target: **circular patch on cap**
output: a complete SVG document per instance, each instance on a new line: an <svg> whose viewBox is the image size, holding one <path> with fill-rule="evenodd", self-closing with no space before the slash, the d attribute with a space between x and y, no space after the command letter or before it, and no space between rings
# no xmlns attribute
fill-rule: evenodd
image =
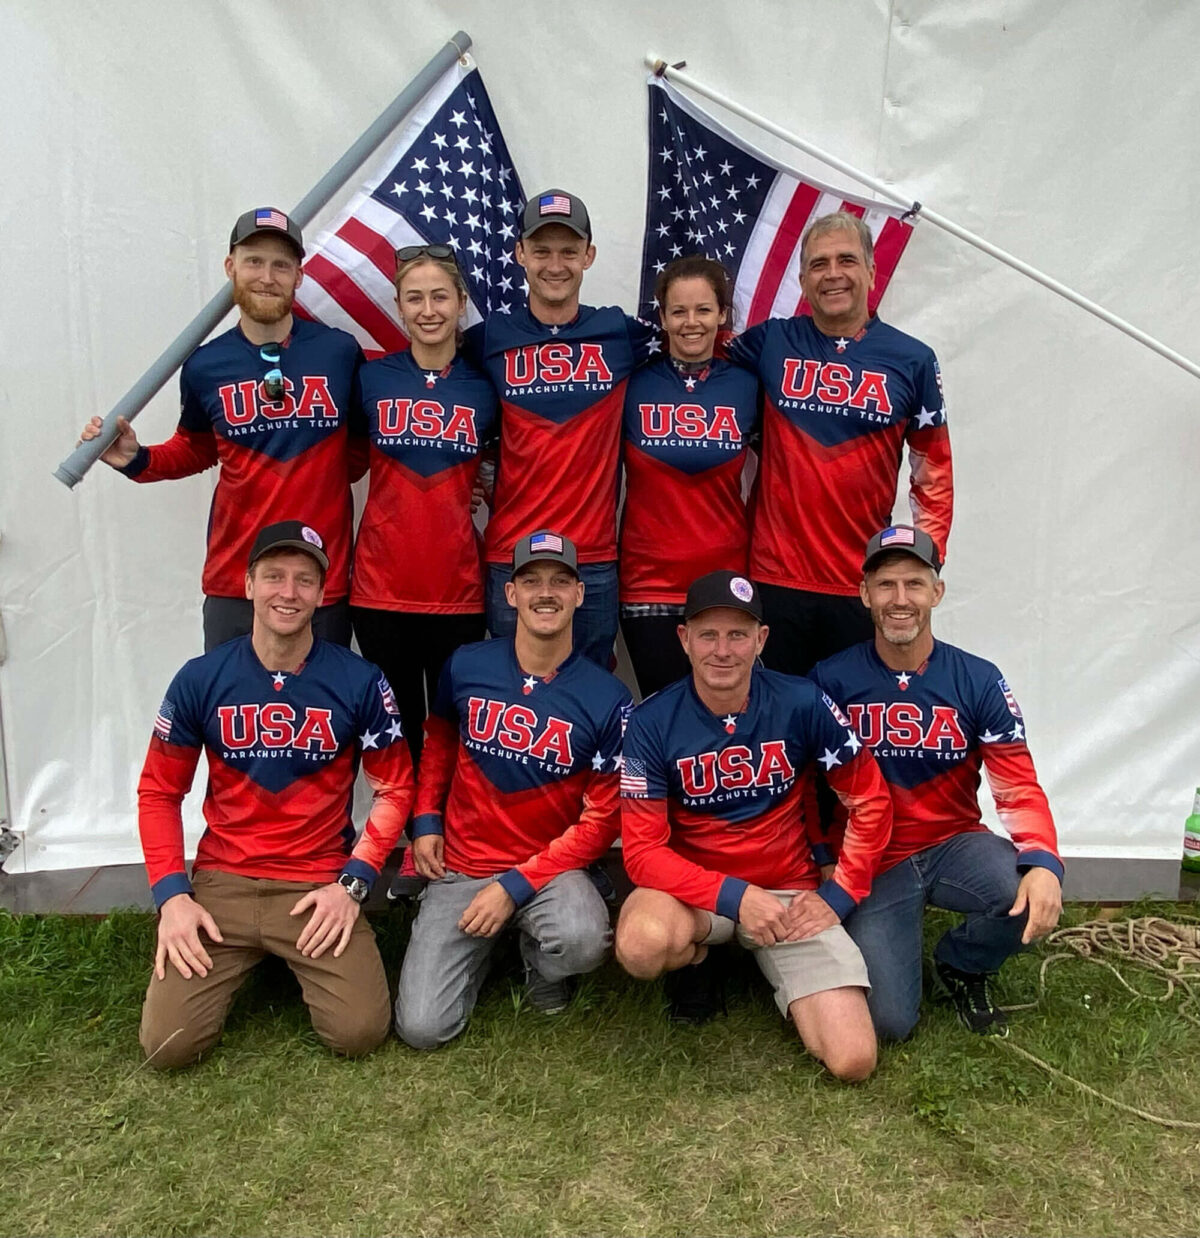
<svg viewBox="0 0 1200 1238"><path fill-rule="evenodd" d="M751 602L753 598L753 588L750 582L744 578L738 576L731 579L729 587L731 592L736 598L745 603Z"/></svg>
<svg viewBox="0 0 1200 1238"><path fill-rule="evenodd" d="M304 540L320 549L323 549L323 543L319 534L313 528L306 526L302 526L301 535Z"/></svg>

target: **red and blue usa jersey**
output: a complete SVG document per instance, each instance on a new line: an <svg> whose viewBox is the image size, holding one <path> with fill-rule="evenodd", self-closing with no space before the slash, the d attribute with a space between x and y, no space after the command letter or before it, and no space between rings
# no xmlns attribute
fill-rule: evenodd
<svg viewBox="0 0 1200 1238"><path fill-rule="evenodd" d="M891 828L891 803L877 765L839 708L806 679L755 668L745 711L718 718L701 702L690 675L649 698L633 711L625 735L621 789L623 859L635 884L662 890L688 904L736 919L747 885L783 890L816 889L842 919L867 895ZM805 805L818 763L850 815L843 849L833 876L822 883L812 850L820 829Z"/></svg>
<svg viewBox="0 0 1200 1238"><path fill-rule="evenodd" d="M733 340L727 348L730 359L758 373L765 395L761 465L752 503L750 573L755 580L789 588L848 596L856 595L864 547L875 531L891 523L903 447L907 442L911 469L910 500L914 524L931 535L944 559L953 506L951 457L939 368L933 352L924 344L873 317L856 338L826 337L807 315L763 322Z"/></svg>
<svg viewBox="0 0 1200 1238"><path fill-rule="evenodd" d="M720 359L698 374L682 374L667 357L634 372L625 395L623 438L626 490L621 527L619 569L621 603L683 603L691 581L718 569L746 572L749 534L742 484L749 444L756 438L759 419L759 386L754 374Z"/></svg>
<svg viewBox="0 0 1200 1238"><path fill-rule="evenodd" d="M370 484L355 546L351 601L356 606L428 614L470 614L484 611L481 547L471 516L471 494L478 470L480 452L493 446L499 412L495 393L487 376L457 356L446 374L423 371L408 350L365 363L359 371L352 421L356 435L369 439Z"/></svg>
<svg viewBox="0 0 1200 1238"><path fill-rule="evenodd" d="M373 882L405 825L414 793L411 759L391 689L378 668L338 645L315 639L308 660L297 673L267 671L246 635L188 662L173 680L160 707L138 789L140 835L155 905L191 890L184 864L181 804L191 786L202 748L208 757L208 780L203 809L207 827L198 844L195 867L259 878L327 883L343 872ZM357 844L351 814L354 780L360 763L375 796L369 819Z"/></svg>
<svg viewBox="0 0 1200 1238"><path fill-rule="evenodd" d="M350 334L298 318L280 352L285 391L279 402L268 399L261 382L270 366L237 326L194 351L181 368L181 417L175 434L167 442L142 448L123 472L141 483L178 478L221 464L210 512L202 587L205 595L243 598L246 567L255 536L267 524L294 518L316 529L323 537L330 564L325 587L326 604L348 596L352 521L347 429L354 377L363 354Z"/></svg>
<svg viewBox="0 0 1200 1238"><path fill-rule="evenodd" d="M1024 718L1012 692L996 665L943 642L936 642L927 663L918 671L893 671L881 660L871 640L826 659L813 668L812 679L843 703L856 731L871 748L893 795L894 827L880 871L963 832L984 830L978 799L981 763L988 777L1000 820L1016 845L1021 867L1042 866L1062 876L1054 823L1026 743Z"/></svg>
<svg viewBox="0 0 1200 1238"><path fill-rule="evenodd" d="M618 774L623 724L632 700L628 689L616 678L575 651L546 679L524 673L517 662L513 640L498 639L460 647L444 665L434 705L427 720L412 835L443 833L445 866L474 878L496 876L519 907L561 872L588 866L607 852L619 833Z"/></svg>
<svg viewBox="0 0 1200 1238"><path fill-rule="evenodd" d="M509 563L516 542L535 528L551 528L569 537L576 545L580 563L608 562L616 559L616 525L621 417L626 382L633 368L659 346L655 329L613 307L582 307L573 323L549 326L536 320L525 304L509 314L494 313L467 333L464 348L484 366L501 400L501 442L492 513L486 531L486 558L489 563Z"/></svg>

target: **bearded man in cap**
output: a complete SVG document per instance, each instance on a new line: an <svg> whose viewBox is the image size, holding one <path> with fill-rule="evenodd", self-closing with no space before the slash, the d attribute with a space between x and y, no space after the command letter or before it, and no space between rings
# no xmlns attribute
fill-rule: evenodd
<svg viewBox="0 0 1200 1238"><path fill-rule="evenodd" d="M874 638L816 664L811 678L844 705L858 734L874 753L893 796L894 826L870 895L845 923L866 959L871 980L870 1009L879 1035L903 1040L917 1023L921 1003L924 907L928 904L964 914L964 919L942 935L934 949L935 972L967 1029L982 1034L1005 1033L1006 1017L992 997L989 984L1005 959L1055 926L1061 912L1062 862L1058 855L1055 826L1027 746L1023 714L1004 676L994 664L933 637L930 617L944 596L940 553L930 534L903 524L883 529L870 538L863 563L860 597L874 624ZM990 832L982 821L978 799L981 768L987 774L1000 820L1012 840Z"/></svg>
<svg viewBox="0 0 1200 1238"><path fill-rule="evenodd" d="M352 515L347 417L362 351L351 334L293 316L294 295L302 281L303 240L299 226L279 209L264 207L247 211L235 222L224 267L239 314L237 325L194 351L181 368L181 413L175 435L161 444L142 446L127 419L118 419L119 433L100 458L133 481L146 482L185 477L219 465L207 532L207 555L202 579L205 651L251 630L253 611L242 590L245 564L257 531L269 522L292 518L324 532L329 561L324 602L312 620L318 636L350 645L348 597ZM97 416L84 427L82 439L95 438L102 424Z"/></svg>

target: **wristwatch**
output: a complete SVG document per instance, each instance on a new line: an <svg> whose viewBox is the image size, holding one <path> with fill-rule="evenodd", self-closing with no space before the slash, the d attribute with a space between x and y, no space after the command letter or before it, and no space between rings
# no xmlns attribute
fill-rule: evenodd
<svg viewBox="0 0 1200 1238"><path fill-rule="evenodd" d="M342 886L356 903L363 904L369 896L370 888L367 882L361 878L344 873L338 877L338 884Z"/></svg>

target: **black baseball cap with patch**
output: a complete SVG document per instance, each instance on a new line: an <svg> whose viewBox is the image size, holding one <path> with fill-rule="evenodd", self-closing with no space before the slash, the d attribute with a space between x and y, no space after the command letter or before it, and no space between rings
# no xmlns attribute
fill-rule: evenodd
<svg viewBox="0 0 1200 1238"><path fill-rule="evenodd" d="M549 189L529 197L523 212L521 238L526 239L543 226L550 224L562 224L590 243L592 234L589 214L581 199L561 189Z"/></svg>
<svg viewBox="0 0 1200 1238"><path fill-rule="evenodd" d="M862 567L863 572L869 571L879 558L888 553L901 552L913 556L940 574L942 564L936 545L926 532L908 525L894 525L879 531L868 542Z"/></svg>
<svg viewBox="0 0 1200 1238"><path fill-rule="evenodd" d="M322 537L316 530L300 521L291 520L272 524L261 529L255 539L251 552L248 567L252 568L259 558L270 552L285 549L293 549L309 554L326 572L330 566Z"/></svg>
<svg viewBox="0 0 1200 1238"><path fill-rule="evenodd" d="M571 540L560 534L547 530L539 530L519 540L514 549L510 579L514 578L521 569L531 562L544 561L557 562L569 568L575 575L579 575L576 547Z"/></svg>
<svg viewBox="0 0 1200 1238"><path fill-rule="evenodd" d="M692 583L687 594L684 609L684 620L689 620L707 609L721 607L740 609L761 623L763 619L761 601L757 590L747 578L733 571L719 570L700 577Z"/></svg>
<svg viewBox="0 0 1200 1238"><path fill-rule="evenodd" d="M300 258L305 257L301 228L283 212L273 206L251 209L239 217L232 230L230 240L230 251L239 244L257 235L279 235L292 244Z"/></svg>

